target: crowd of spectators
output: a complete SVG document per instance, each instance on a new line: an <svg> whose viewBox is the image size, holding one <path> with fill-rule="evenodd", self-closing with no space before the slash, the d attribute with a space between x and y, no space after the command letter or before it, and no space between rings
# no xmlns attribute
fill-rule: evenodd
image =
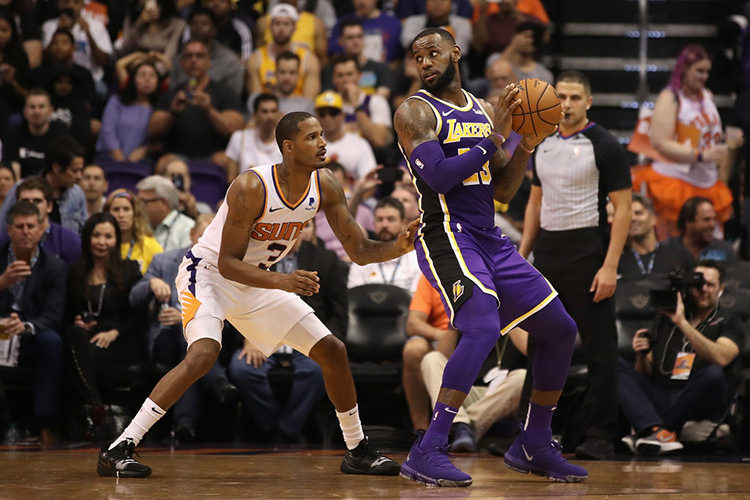
<svg viewBox="0 0 750 500"><path fill-rule="evenodd" d="M419 214L419 199L398 150L392 123L393 111L422 85L409 49L412 38L425 27L444 27L460 46L465 89L494 103L508 83L529 77L557 83L538 55L549 42L550 21L541 0L365 0L343 1L143 0L122 3L102 0L0 0L0 327L18 340L18 354L7 369L28 368L34 392L33 408L10 408L0 396L0 433L11 420L44 442L54 441L71 415L83 420L85 435L101 437L114 406L132 411L122 393L139 389L137 383L178 363L185 349L173 277L181 258L205 229L220 199L206 196L202 185L206 167L223 188L250 167L282 161L274 136L276 123L285 112L307 111L319 118L327 144L328 166L337 175L358 223L375 238L389 240ZM677 266L702 272L706 283L681 295L688 307L657 316L654 328L628 339L637 358L633 369L631 352L619 353L620 435L634 452L655 454L678 450L680 431L721 425L728 394L736 387L747 325L719 306L727 269L743 267L738 241L727 241L724 225L732 216L732 194L726 186L736 169L743 138L737 129L725 130L706 84L712 64L704 48L691 44L678 57L672 78L656 102L649 139L654 162L635 172L629 236L616 273L623 279L666 274ZM446 321L439 299L422 279L413 252L393 261L365 266L351 265L324 216L319 214L304 230L304 239L274 270L287 273L299 268L319 271L321 294L305 298L335 335L347 338L347 288L371 284L401 287L415 296L404 332L402 383L413 430L426 429L443 367L461 336ZM228 406L242 402L257 433L295 442L303 439L305 422L324 394L319 366L285 346L267 358L251 342L236 338L226 344L232 351L175 405L172 429L179 440L199 439L200 402L206 397ZM528 355L526 332L515 328L500 352L494 351L454 427L453 451L470 451L497 420L516 416ZM498 225L521 244L523 217L535 166L532 159L525 184L510 205L496 205ZM664 372L691 353L702 378L692 383ZM279 400L268 378L281 369L294 374L287 400ZM715 394L711 411L680 403L696 392ZM521 138L514 133L504 147L509 154ZM522 252L534 259L531 242ZM715 328L716 315L729 326ZM657 397L671 404L649 405Z"/></svg>

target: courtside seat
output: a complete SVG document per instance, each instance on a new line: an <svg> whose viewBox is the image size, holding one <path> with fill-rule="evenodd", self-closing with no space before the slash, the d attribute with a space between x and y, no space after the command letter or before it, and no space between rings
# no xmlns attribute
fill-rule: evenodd
<svg viewBox="0 0 750 500"><path fill-rule="evenodd" d="M191 191L198 201L206 202L213 209L215 209L217 203L223 200L228 187L226 176L226 172L219 166L211 162L203 161L191 160L187 162L189 170L192 181Z"/></svg>
<svg viewBox="0 0 750 500"><path fill-rule="evenodd" d="M116 189L123 188L135 191L136 184L142 179L152 174L153 168L151 164L147 162L107 161L100 164L106 174L110 192Z"/></svg>

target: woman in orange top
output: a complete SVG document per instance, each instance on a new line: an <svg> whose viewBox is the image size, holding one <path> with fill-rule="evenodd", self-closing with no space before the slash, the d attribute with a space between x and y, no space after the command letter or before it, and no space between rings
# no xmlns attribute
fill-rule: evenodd
<svg viewBox="0 0 750 500"><path fill-rule="evenodd" d="M642 169L636 173L633 185L636 190L643 183L647 184L649 197L653 200L657 219L657 231L661 239L677 235L676 223L680 209L687 199L700 195L712 200L720 222L724 223L731 215L732 195L723 181L728 179L732 163L718 111L713 101L713 95L705 86L711 67L711 62L705 49L698 45L687 45L680 54L668 85L660 94L655 104L650 135L651 144L658 155L650 168Z"/></svg>

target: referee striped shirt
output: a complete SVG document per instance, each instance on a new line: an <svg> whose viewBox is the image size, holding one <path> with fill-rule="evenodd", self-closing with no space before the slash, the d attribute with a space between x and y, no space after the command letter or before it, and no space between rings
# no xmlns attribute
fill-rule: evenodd
<svg viewBox="0 0 750 500"><path fill-rule="evenodd" d="M607 227L606 206L608 193L632 187L628 158L623 148L615 138L600 125L590 122L586 127L570 136L565 136L559 132L546 138L537 148L533 158L534 164L533 184L542 187L543 192L539 226L546 231L556 231L595 227Z"/></svg>

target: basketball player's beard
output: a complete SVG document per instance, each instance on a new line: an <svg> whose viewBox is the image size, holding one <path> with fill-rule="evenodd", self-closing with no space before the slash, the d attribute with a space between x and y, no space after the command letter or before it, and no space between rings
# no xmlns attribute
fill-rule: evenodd
<svg viewBox="0 0 750 500"><path fill-rule="evenodd" d="M454 64L450 63L443 74L431 85L423 81L423 88L431 92L438 92L448 87L453 81L456 76L457 72Z"/></svg>

